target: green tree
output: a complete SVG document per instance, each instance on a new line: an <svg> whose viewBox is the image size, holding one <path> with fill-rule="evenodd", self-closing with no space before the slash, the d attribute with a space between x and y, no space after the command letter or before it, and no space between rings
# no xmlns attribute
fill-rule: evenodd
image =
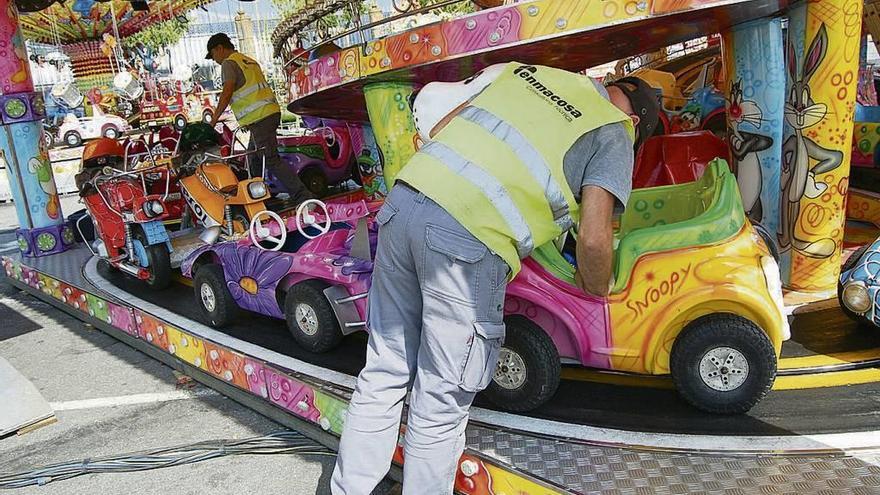
<svg viewBox="0 0 880 495"><path fill-rule="evenodd" d="M189 19L183 16L179 16L172 19L150 25L138 32L127 37L122 40L122 45L127 48L132 48L139 42L148 48L158 51L163 48L177 43L187 32L189 25Z"/></svg>

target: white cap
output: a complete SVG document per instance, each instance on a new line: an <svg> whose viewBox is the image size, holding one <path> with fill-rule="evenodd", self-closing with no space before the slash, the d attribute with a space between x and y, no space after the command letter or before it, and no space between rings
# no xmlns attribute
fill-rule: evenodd
<svg viewBox="0 0 880 495"><path fill-rule="evenodd" d="M430 141L430 133L440 121L459 106L478 94L496 79L503 71L507 64L495 64L484 69L473 76L463 81L447 83L441 82L433 82L426 85L417 93L413 106L414 122L420 136L424 141Z"/></svg>

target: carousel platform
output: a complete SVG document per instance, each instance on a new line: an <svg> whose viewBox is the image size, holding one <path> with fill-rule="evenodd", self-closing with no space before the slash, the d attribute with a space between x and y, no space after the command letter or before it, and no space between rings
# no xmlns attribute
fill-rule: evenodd
<svg viewBox="0 0 880 495"><path fill-rule="evenodd" d="M566 368L560 389L553 401L526 416L494 411L477 399L467 432L467 448L455 481L461 494L522 493L832 493L870 493L880 490L880 421L875 403L880 397L880 332L855 326L834 307L793 315L793 338L784 347L775 389L747 415L732 417L706 415L690 408L677 398L668 380ZM155 293L136 281L101 270L88 251L82 248L39 259L3 258L8 282L46 301L263 414L336 448L349 395L364 358L365 334L349 335L338 350L321 356L298 350L281 322L250 314L222 333L200 323L192 305L192 289L182 284Z"/></svg>

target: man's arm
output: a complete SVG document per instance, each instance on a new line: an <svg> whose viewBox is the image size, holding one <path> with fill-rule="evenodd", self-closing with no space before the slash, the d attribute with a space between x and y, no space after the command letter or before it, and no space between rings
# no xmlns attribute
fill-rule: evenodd
<svg viewBox="0 0 880 495"><path fill-rule="evenodd" d="M223 88L218 101L217 107L214 109L211 120L211 125L216 124L219 118L227 108L230 102L235 89L235 80L227 80L223 82Z"/></svg>
<svg viewBox="0 0 880 495"><path fill-rule="evenodd" d="M577 270L575 279L578 286L587 293L601 297L606 296L609 292L612 269L613 249L613 239L612 216L615 203L615 196L599 186L587 185L582 188L581 213L577 242Z"/></svg>

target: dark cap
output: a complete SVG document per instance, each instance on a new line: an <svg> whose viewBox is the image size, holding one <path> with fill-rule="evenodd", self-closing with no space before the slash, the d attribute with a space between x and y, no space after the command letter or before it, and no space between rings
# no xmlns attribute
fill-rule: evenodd
<svg viewBox="0 0 880 495"><path fill-rule="evenodd" d="M660 108L658 92L646 82L639 78L630 76L614 81L608 86L616 86L626 95L630 102L634 112L639 118L637 130L636 150L648 138L654 134L658 124Z"/></svg>
<svg viewBox="0 0 880 495"><path fill-rule="evenodd" d="M234 46L231 41L227 34L222 32L214 34L210 37L207 43L207 53L205 59L212 59L211 53L210 53L212 49L218 46L224 46L234 50Z"/></svg>

